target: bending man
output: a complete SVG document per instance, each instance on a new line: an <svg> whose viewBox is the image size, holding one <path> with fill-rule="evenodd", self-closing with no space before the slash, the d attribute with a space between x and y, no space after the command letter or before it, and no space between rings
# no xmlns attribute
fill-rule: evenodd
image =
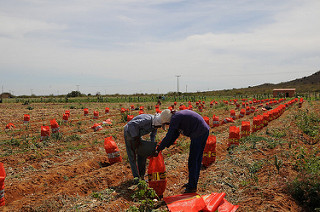
<svg viewBox="0 0 320 212"><path fill-rule="evenodd" d="M198 180L199 178L202 160L204 150L209 133L210 128L204 120L202 116L195 112L190 110L186 110L178 111L173 113L168 109L161 112L161 122L166 124L170 124L168 131L165 137L157 148L154 155L155 156L161 151L165 148L171 146L181 133L186 136L190 137L191 141L189 153L188 163L189 179L185 189L184 193L191 193L196 192Z"/></svg>
<svg viewBox="0 0 320 212"><path fill-rule="evenodd" d="M160 114L153 115L149 114L142 114L135 117L125 125L124 130L124 136L126 147L127 154L134 179L135 178L145 179L144 178L146 170L146 161L147 157L151 155L154 151L156 147L156 143L155 138L157 132L157 128L160 128L162 124L161 123ZM150 133L150 141L145 141L141 139L141 137Z"/></svg>

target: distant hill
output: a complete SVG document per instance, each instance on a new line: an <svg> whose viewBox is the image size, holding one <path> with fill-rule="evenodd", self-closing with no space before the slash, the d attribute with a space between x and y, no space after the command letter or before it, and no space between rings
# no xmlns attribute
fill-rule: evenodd
<svg viewBox="0 0 320 212"><path fill-rule="evenodd" d="M246 95L257 94L272 94L272 90L278 88L294 88L296 89L296 93L319 92L320 92L320 71L317 72L307 77L305 77L296 79L291 81L278 83L278 84L267 83L255 86L249 86L248 88L232 89L215 91L211 91L205 92L207 96L208 95L222 95L220 96L227 95L243 95L248 94Z"/></svg>

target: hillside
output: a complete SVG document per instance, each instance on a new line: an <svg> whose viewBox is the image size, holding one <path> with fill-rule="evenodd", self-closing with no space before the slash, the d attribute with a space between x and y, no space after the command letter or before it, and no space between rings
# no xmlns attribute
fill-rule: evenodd
<svg viewBox="0 0 320 212"><path fill-rule="evenodd" d="M247 94L247 95L260 93L258 94L272 94L272 90L276 88L296 88L296 91L299 95L300 93L315 92L320 92L320 70L312 75L286 82L282 82L277 84L267 83L256 86L249 86L248 88L232 89L223 90L206 92L207 95L236 95Z"/></svg>
<svg viewBox="0 0 320 212"><path fill-rule="evenodd" d="M264 88L269 87L270 89L279 88L296 88L296 89L298 93L301 92L301 93L308 92L315 92L320 91L320 71L317 72L309 76L301 78L286 82L284 82L276 84L266 84L253 87L254 88Z"/></svg>

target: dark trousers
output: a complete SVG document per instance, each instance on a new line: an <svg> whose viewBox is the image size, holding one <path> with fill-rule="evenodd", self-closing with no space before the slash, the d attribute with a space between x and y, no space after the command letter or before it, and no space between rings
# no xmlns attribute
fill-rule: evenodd
<svg viewBox="0 0 320 212"><path fill-rule="evenodd" d="M136 142L127 132L126 128L125 127L124 134L125 141L126 147L126 149L130 165L132 173L134 178L139 178L144 179L145 174L146 170L146 163L147 157L144 157L139 155L135 153L135 142Z"/></svg>
<svg viewBox="0 0 320 212"><path fill-rule="evenodd" d="M196 138L191 138L190 150L189 154L188 163L189 177L188 188L192 189L196 189L200 173L201 165L202 163L203 153L206 143L207 139L209 135L209 130L208 132Z"/></svg>

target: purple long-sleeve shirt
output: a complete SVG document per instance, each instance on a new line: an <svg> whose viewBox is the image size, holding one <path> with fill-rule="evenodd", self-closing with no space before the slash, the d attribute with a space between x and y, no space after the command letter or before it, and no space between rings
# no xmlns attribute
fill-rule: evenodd
<svg viewBox="0 0 320 212"><path fill-rule="evenodd" d="M173 114L171 119L169 128L167 133L165 137L161 142L160 146L158 148L159 151L163 150L166 146L167 147L171 146L178 137L179 137L180 133L191 138L196 138L200 136L209 131L210 127L208 125L204 120L202 116L195 112L190 110L181 110L183 111L178 111Z"/></svg>

